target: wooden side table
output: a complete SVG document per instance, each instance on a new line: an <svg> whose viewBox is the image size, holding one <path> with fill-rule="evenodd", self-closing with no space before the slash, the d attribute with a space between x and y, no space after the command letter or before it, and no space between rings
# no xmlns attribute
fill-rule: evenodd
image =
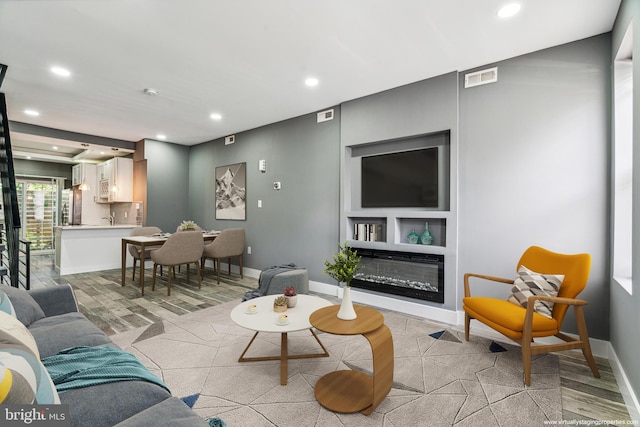
<svg viewBox="0 0 640 427"><path fill-rule="evenodd" d="M373 360L373 377L357 371L343 370L330 373L318 380L314 390L317 401L326 408L333 411L343 413L361 412L366 415L370 415L386 396L392 387L394 368L394 353L392 336L388 327L384 323L384 318L382 314L373 308L354 305L358 317L354 320L343 321L337 317L339 304L319 309L312 313L309 319L310 323L317 329L327 333L339 335L351 335L362 334L369 342L372 350Z"/></svg>

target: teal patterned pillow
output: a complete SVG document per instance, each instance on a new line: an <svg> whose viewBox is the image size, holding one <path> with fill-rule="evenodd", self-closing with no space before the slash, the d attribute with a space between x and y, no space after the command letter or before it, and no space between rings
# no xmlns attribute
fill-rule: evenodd
<svg viewBox="0 0 640 427"><path fill-rule="evenodd" d="M556 296L564 278L564 275L548 274L544 274L533 272L522 265L518 271L518 276L514 281L514 286L510 295L508 301L526 308L529 296ZM536 301L534 307L535 311L548 317L552 317L553 303L545 301Z"/></svg>
<svg viewBox="0 0 640 427"><path fill-rule="evenodd" d="M46 369L39 359L33 353L17 348L3 348L0 352L0 404L60 404L60 400L56 389Z"/></svg>

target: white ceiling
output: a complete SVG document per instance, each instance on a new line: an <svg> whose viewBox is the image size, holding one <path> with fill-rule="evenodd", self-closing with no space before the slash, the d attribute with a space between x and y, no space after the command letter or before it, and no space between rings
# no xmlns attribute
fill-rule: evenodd
<svg viewBox="0 0 640 427"><path fill-rule="evenodd" d="M610 31L621 0L280 0L0 0L0 62L9 66L2 90L7 96L9 117L12 121L137 142L164 133L172 143L192 145L330 107L342 102L453 71L460 71ZM497 18L496 11L509 1L518 1L523 6L519 14L510 19ZM53 65L67 67L73 75L62 79L49 71ZM305 87L304 80L312 75L321 81L315 88ZM145 88L158 89L157 97L142 94ZM25 116L24 109L39 110L39 117ZM218 122L209 117L213 112L223 115ZM13 138L14 147L22 138Z"/></svg>

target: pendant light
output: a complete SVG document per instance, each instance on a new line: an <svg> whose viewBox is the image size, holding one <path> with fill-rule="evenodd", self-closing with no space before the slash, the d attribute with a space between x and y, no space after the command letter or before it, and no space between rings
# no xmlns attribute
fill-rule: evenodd
<svg viewBox="0 0 640 427"><path fill-rule="evenodd" d="M79 190L82 191L86 191L90 190L90 186L89 185L86 181L87 180L83 178L83 180L80 186L79 185Z"/></svg>
<svg viewBox="0 0 640 427"><path fill-rule="evenodd" d="M115 156L113 159L113 169L112 173L113 179L113 183L110 190L115 193L119 191L117 184L117 159Z"/></svg>

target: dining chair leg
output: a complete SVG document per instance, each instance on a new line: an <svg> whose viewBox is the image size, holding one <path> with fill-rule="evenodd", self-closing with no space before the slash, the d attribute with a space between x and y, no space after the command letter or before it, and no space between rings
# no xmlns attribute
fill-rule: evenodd
<svg viewBox="0 0 640 427"><path fill-rule="evenodd" d="M155 291L156 279L157 264L154 263L153 269L153 273L152 278L153 278L152 285L152 291ZM144 284L143 285L144 287Z"/></svg>
<svg viewBox="0 0 640 427"><path fill-rule="evenodd" d="M171 275L169 272L168 276L168 280L167 295L170 296L171 290ZM175 275L175 266L172 266L171 268L174 272L174 277Z"/></svg>
<svg viewBox="0 0 640 427"><path fill-rule="evenodd" d="M228 273L230 277L231 274L231 258L229 258L227 259L228 265Z"/></svg>
<svg viewBox="0 0 640 427"><path fill-rule="evenodd" d="M187 276L187 281L189 284L190 280L190 264L188 263L186 264Z"/></svg>
<svg viewBox="0 0 640 427"><path fill-rule="evenodd" d="M240 254L239 258L239 262L240 274L242 280L243 278L243 256L244 255Z"/></svg>
<svg viewBox="0 0 640 427"><path fill-rule="evenodd" d="M137 262L137 258L133 258L133 263L132 280L136 281L135 280L135 274Z"/></svg>
<svg viewBox="0 0 640 427"><path fill-rule="evenodd" d="M217 258L216 262L217 266L216 268L217 272L217 283L220 284L220 258Z"/></svg>
<svg viewBox="0 0 640 427"><path fill-rule="evenodd" d="M195 262L197 275L198 281L198 288L201 289L201 270L199 265L198 262Z"/></svg>

